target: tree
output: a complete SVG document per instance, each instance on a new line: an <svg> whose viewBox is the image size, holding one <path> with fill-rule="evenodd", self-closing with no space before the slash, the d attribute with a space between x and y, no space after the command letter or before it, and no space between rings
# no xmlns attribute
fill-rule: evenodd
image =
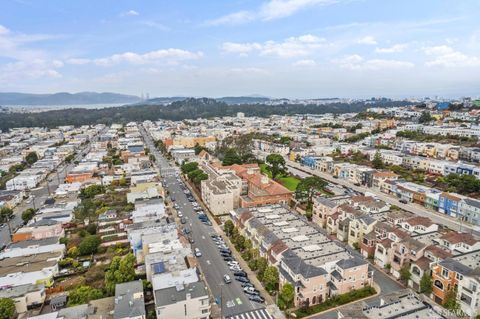
<svg viewBox="0 0 480 319"><path fill-rule="evenodd" d="M321 178L317 176L309 176L309 177L302 179L298 185L295 194L297 200L306 200L307 204L307 211L311 210L313 202L313 195L317 192L322 190L327 184L327 182Z"/></svg>
<svg viewBox="0 0 480 319"><path fill-rule="evenodd" d="M273 291L277 289L277 287L279 280L279 274L277 268L273 266L268 266L265 270L263 276L263 281L265 284L266 289L269 291Z"/></svg>
<svg viewBox="0 0 480 319"><path fill-rule="evenodd" d="M0 298L0 319L10 319L14 318L15 312L15 303L13 299L7 298Z"/></svg>
<svg viewBox="0 0 480 319"><path fill-rule="evenodd" d="M197 170L198 167L198 163L196 162L186 162L181 165L181 170L183 174L188 174L190 172Z"/></svg>
<svg viewBox="0 0 480 319"><path fill-rule="evenodd" d="M105 192L105 187L101 185L91 185L81 190L80 195L81 198L92 198L96 196Z"/></svg>
<svg viewBox="0 0 480 319"><path fill-rule="evenodd" d="M376 169L382 169L384 168L384 164L380 153L381 152L377 151L374 156L374 159L372 161L372 167Z"/></svg>
<svg viewBox="0 0 480 319"><path fill-rule="evenodd" d="M225 153L222 164L223 166L227 166L235 164L242 164L242 162L241 158L238 154L237 150L234 148L228 148Z"/></svg>
<svg viewBox="0 0 480 319"><path fill-rule="evenodd" d="M295 295L293 284L287 283L285 284L284 284L279 295L278 302L278 306L283 310L287 309L293 306L294 295Z"/></svg>
<svg viewBox="0 0 480 319"><path fill-rule="evenodd" d="M7 207L2 207L0 210L0 221L4 223L8 222L9 220L13 218L14 214L12 209Z"/></svg>
<svg viewBox="0 0 480 319"><path fill-rule="evenodd" d="M257 259L256 264L258 272L258 276L257 276L259 280L263 280L264 273L268 265L268 262L266 258L265 257L261 257Z"/></svg>
<svg viewBox="0 0 480 319"><path fill-rule="evenodd" d="M95 235L89 235L84 238L79 245L79 251L80 255L87 255L94 254L97 252L101 241L99 237Z"/></svg>
<svg viewBox="0 0 480 319"><path fill-rule="evenodd" d="M286 164L285 160L282 155L278 154L271 154L266 157L267 170L268 169L271 173L272 179L275 179L282 176L286 174Z"/></svg>
<svg viewBox="0 0 480 319"><path fill-rule="evenodd" d="M86 226L86 231L91 235L95 235L97 230L97 225L94 223L89 223L87 227Z"/></svg>
<svg viewBox="0 0 480 319"><path fill-rule="evenodd" d="M461 310L460 305L457 300L457 288L453 287L447 290L443 305L445 308L453 312L456 316L461 316Z"/></svg>
<svg viewBox="0 0 480 319"><path fill-rule="evenodd" d="M32 219L35 214L35 210L33 208L29 208L22 212L22 216L21 217L25 224Z"/></svg>
<svg viewBox="0 0 480 319"><path fill-rule="evenodd" d="M409 264L405 264L400 270L400 278L403 282L408 283L408 281L411 277L410 266Z"/></svg>
<svg viewBox="0 0 480 319"><path fill-rule="evenodd" d="M68 299L68 306L73 306L87 303L91 300L93 300L98 299L103 297L103 292L99 289L93 288L89 286L83 285L74 289L74 290L70 291Z"/></svg>
<svg viewBox="0 0 480 319"><path fill-rule="evenodd" d="M205 147L198 144L200 143L196 143L194 147L195 154L197 155L203 150L207 151L209 150Z"/></svg>
<svg viewBox="0 0 480 319"><path fill-rule="evenodd" d="M74 246L69 249L68 248L67 255L72 258L77 258L79 255L79 249L75 246Z"/></svg>
<svg viewBox="0 0 480 319"><path fill-rule="evenodd" d="M26 155L25 160L29 165L35 164L34 163L38 160L38 156L36 152L30 152Z"/></svg>
<svg viewBox="0 0 480 319"><path fill-rule="evenodd" d="M429 274L426 272L425 272L422 277L420 283L420 292L426 294L426 295L430 295L432 291L432 282L430 274Z"/></svg>
<svg viewBox="0 0 480 319"><path fill-rule="evenodd" d="M423 111L420 117L419 118L419 123L428 123L434 120L434 119L431 115L429 111Z"/></svg>
<svg viewBox="0 0 480 319"><path fill-rule="evenodd" d="M230 237L234 228L235 228L234 223L230 220L226 220L224 224L224 231L226 235Z"/></svg>
<svg viewBox="0 0 480 319"><path fill-rule="evenodd" d="M245 246L245 237L243 235L239 235L236 239L235 242L235 246L237 250L242 251L244 250Z"/></svg>
<svg viewBox="0 0 480 319"><path fill-rule="evenodd" d="M109 295L113 295L115 291L115 285L119 283L129 282L135 279L135 257L131 252L122 258L119 256L115 256L112 260L109 268L105 274L105 286L106 290Z"/></svg>

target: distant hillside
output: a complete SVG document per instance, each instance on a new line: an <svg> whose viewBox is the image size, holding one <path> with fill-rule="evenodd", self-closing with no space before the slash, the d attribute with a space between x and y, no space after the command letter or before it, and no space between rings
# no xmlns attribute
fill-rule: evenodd
<svg viewBox="0 0 480 319"><path fill-rule="evenodd" d="M136 96L113 93L99 93L93 92L69 93L64 92L51 94L41 94L19 93L0 93L0 105L19 105L24 106L47 105L75 105L100 104L123 103L132 103L139 102L140 98Z"/></svg>
<svg viewBox="0 0 480 319"><path fill-rule="evenodd" d="M220 102L225 102L225 103L230 105L237 104L257 104L264 103L270 101L270 98L266 97L260 97L244 96L241 96L237 97L227 97L217 98L216 100Z"/></svg>
<svg viewBox="0 0 480 319"><path fill-rule="evenodd" d="M282 115L305 114L342 113L360 112L374 106L387 107L410 105L410 103L403 101L384 101L373 103L358 102L350 103L333 103L324 105L304 104L284 104L278 105L256 104L236 104L232 105L209 98L188 98L181 101L177 101L167 105L144 105L140 104L89 110L82 108L55 110L35 113L0 113L0 131L16 127L55 127L61 125L80 125L101 123L105 124L118 123L126 123L132 121L157 120L159 119L176 120L219 117L226 116L236 116L238 112L243 112L247 116L256 116L265 117L276 114Z"/></svg>

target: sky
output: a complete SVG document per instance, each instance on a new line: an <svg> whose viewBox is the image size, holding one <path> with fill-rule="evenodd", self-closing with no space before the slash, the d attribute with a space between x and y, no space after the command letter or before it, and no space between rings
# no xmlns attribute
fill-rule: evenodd
<svg viewBox="0 0 480 319"><path fill-rule="evenodd" d="M303 98L349 97L358 98L381 96L396 98L434 96L447 97L480 96L480 0L404 0L400 1L372 0L169 0L0 0L0 91L41 93L94 91L156 96L205 96L212 97L250 95L256 94L270 97Z"/></svg>

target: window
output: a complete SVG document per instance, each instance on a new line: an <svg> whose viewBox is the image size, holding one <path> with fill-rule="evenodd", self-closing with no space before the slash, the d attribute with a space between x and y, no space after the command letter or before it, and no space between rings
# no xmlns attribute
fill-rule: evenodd
<svg viewBox="0 0 480 319"><path fill-rule="evenodd" d="M456 279L458 280L462 280L463 279L463 275L462 275L459 273L456 274Z"/></svg>
<svg viewBox="0 0 480 319"><path fill-rule="evenodd" d="M202 312L202 314L208 313L209 311L209 309L203 309Z"/></svg>
<svg viewBox="0 0 480 319"><path fill-rule="evenodd" d="M442 271L442 275L444 278L448 278L449 274L449 271L447 269L443 268Z"/></svg>
<svg viewBox="0 0 480 319"><path fill-rule="evenodd" d="M443 286L444 287L441 281L437 280L434 281L434 286L440 289L441 290L443 290Z"/></svg>

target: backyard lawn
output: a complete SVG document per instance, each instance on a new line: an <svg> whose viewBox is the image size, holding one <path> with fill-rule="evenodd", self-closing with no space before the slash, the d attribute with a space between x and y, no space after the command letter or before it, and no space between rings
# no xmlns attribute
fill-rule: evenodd
<svg viewBox="0 0 480 319"><path fill-rule="evenodd" d="M278 182L282 184L284 186L291 191L295 191L297 187L300 182L300 179L290 175L291 176L282 177L278 179ZM267 170L267 165L265 164L260 164L261 173L271 178L271 174L272 173Z"/></svg>

